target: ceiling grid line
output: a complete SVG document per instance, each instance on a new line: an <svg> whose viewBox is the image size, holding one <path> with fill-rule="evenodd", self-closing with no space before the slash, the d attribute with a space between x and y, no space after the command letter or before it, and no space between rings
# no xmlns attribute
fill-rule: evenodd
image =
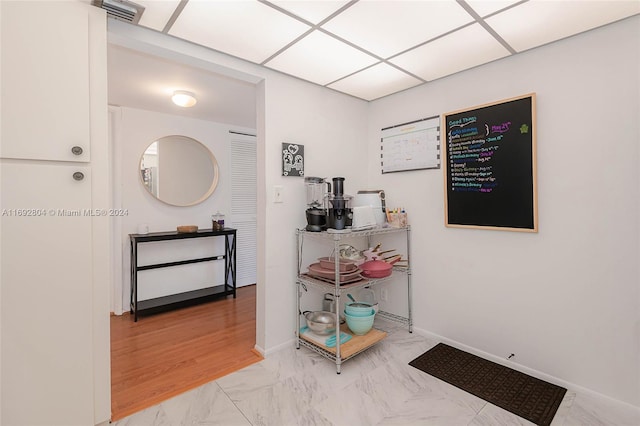
<svg viewBox="0 0 640 426"><path fill-rule="evenodd" d="M510 9L518 6L528 2L529 0L521 0L502 8L482 16L483 19L486 19L498 14L506 11Z"/></svg>
<svg viewBox="0 0 640 426"><path fill-rule="evenodd" d="M472 21L459 27L453 29L430 39L420 43L412 46L406 49L392 55L386 58L387 62L397 57L433 42L434 42L447 36L457 32L476 23Z"/></svg>
<svg viewBox="0 0 640 426"><path fill-rule="evenodd" d="M352 73L339 78L324 85L326 87L348 78L352 76L356 75L371 68L381 64L385 64L390 66L418 80L422 83L426 83L427 81L416 75L411 73L408 71L390 62L386 59L382 59L378 62L373 64L353 72Z"/></svg>
<svg viewBox="0 0 640 426"><path fill-rule="evenodd" d="M363 48L358 45L339 36L323 28L318 28L318 31L323 33L337 40L358 50L370 56L371 56L380 61L384 61L384 58L378 55Z"/></svg>
<svg viewBox="0 0 640 426"><path fill-rule="evenodd" d="M292 13L287 10L280 7L273 3L266 0L256 0L263 4L273 8L278 11L311 27L309 30L294 40L283 47L263 61L260 65L265 65L270 61L313 32L320 29L323 24L329 21L359 1L357 0L352 0L318 23L314 24L307 20Z"/></svg>
<svg viewBox="0 0 640 426"><path fill-rule="evenodd" d="M328 88L366 101L370 101L507 57L640 14L640 1L608 0L570 1L522 0L382 0L376 1L354 0L245 0L241 1L133 0L143 8L136 25L154 30L307 82ZM212 93L200 99L196 108L205 108L206 99L215 99L215 92L205 85L198 90ZM143 89L163 97L168 90L148 87ZM96 7L105 0L91 0ZM169 79L175 82L179 76L173 76ZM152 72L162 73L162 67Z"/></svg>
<svg viewBox="0 0 640 426"><path fill-rule="evenodd" d="M307 31L274 53L261 62L260 65L267 66L268 62L279 56L282 53L288 50L292 46L296 44L303 39L315 31L317 29L312 27Z"/></svg>
<svg viewBox="0 0 640 426"><path fill-rule="evenodd" d="M162 33L168 34L169 31L174 24L177 19L184 9L187 4L189 0L180 0L180 2L174 11L162 30Z"/></svg>
<svg viewBox="0 0 640 426"><path fill-rule="evenodd" d="M465 0L456 0L474 19L477 23L481 25L486 31L513 55L518 52L511 46L495 31L486 23L482 17L471 8Z"/></svg>

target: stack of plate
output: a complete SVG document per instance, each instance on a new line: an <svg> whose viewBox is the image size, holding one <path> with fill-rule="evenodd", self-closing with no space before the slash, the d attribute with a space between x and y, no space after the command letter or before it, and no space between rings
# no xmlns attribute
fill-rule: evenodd
<svg viewBox="0 0 640 426"><path fill-rule="evenodd" d="M335 283L335 258L323 257L318 259L318 262L309 265L308 275L317 278L334 283ZM340 284L345 284L355 282L362 279L361 272L363 271L354 263L356 262L343 259L339 259L338 269L339 275L339 280Z"/></svg>

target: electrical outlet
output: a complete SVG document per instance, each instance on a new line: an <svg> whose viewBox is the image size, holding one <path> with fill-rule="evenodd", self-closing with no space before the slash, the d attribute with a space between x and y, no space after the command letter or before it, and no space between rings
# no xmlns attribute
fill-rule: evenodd
<svg viewBox="0 0 640 426"><path fill-rule="evenodd" d="M387 289L386 288L382 288L380 293L381 295L381 301L387 301L388 295Z"/></svg>
<svg viewBox="0 0 640 426"><path fill-rule="evenodd" d="M283 186L281 185L275 185L274 188L274 203L283 203Z"/></svg>

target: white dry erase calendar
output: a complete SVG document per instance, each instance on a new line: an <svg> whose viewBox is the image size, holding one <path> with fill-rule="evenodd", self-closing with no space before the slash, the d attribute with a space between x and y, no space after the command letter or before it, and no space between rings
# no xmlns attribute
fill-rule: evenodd
<svg viewBox="0 0 640 426"><path fill-rule="evenodd" d="M440 165L440 118L436 116L381 129L381 163L382 173L386 173L424 169L438 169Z"/></svg>

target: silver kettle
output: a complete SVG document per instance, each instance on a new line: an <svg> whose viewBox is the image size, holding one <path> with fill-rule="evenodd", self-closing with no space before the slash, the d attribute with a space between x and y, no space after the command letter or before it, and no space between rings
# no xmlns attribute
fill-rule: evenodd
<svg viewBox="0 0 640 426"><path fill-rule="evenodd" d="M325 293L323 299L322 303L322 307L323 311L331 312L336 313L335 298L335 296L331 293ZM346 321L343 315L339 315L340 324L342 324Z"/></svg>
<svg viewBox="0 0 640 426"><path fill-rule="evenodd" d="M325 293L324 296L322 304L322 310L324 311L331 312L335 313L336 312L334 295L330 293Z"/></svg>

